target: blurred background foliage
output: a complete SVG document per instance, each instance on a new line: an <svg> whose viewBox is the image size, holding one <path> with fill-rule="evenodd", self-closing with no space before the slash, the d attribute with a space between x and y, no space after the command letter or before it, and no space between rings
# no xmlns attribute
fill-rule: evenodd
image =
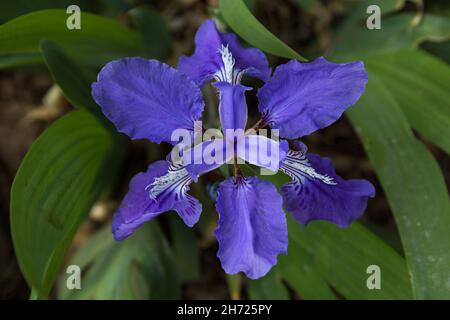
<svg viewBox="0 0 450 320"><path fill-rule="evenodd" d="M286 0L154 1L98 0L92 1L19 0L0 3L0 149L1 221L0 298L114 299L202 298L305 299L450 299L450 207L448 189L450 182L450 71L449 67L450 5L447 1L358 0ZM315 222L304 228L289 218L289 252L266 277L253 282L240 275L225 276L215 255L218 247L212 233L216 222L214 200L217 183L227 171L219 170L201 178L192 191L203 203L204 210L199 224L193 229L186 228L172 212L147 224L127 240L116 244L112 238L109 221L114 210L127 190L129 179L149 163L164 156L170 146L159 146L143 141L130 141L116 133L90 97L90 86L100 68L108 61L126 56L142 56L162 60L175 66L180 55L192 53L194 32L207 17L215 17L223 30L235 31L248 45L260 48L268 54L272 67L291 59L310 60L322 55L334 61L363 60L369 73L369 84L361 100L334 125L304 139L311 150L332 157L340 174L346 178L363 177L375 182L377 193L361 220L345 230L323 222ZM65 266L77 263L82 269L82 290L67 290ZM208 106L204 118L209 126L217 126L216 97L211 87L205 86L204 93ZM381 7L381 30L366 29L367 7L375 3ZM68 30L66 7L75 3L81 7L81 30ZM379 265L382 273L382 290L367 290L368 265ZM248 97L250 115L256 116L256 99L253 91ZM285 177L276 175L261 177L281 186ZM255 175L255 169L247 165L246 174ZM257 80L245 79L249 84L261 86Z"/></svg>

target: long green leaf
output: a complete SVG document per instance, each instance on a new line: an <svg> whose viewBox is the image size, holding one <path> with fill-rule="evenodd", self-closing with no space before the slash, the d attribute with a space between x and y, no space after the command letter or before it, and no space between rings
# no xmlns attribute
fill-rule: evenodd
<svg viewBox="0 0 450 320"><path fill-rule="evenodd" d="M336 299L336 296L329 285L326 279L317 269L314 263L313 258L303 247L302 244L295 241L294 229L289 236L289 251L287 256L280 256L280 267L283 278L294 291L304 299L313 300L332 300Z"/></svg>
<svg viewBox="0 0 450 320"><path fill-rule="evenodd" d="M129 14L140 33L145 51L148 57L160 60L165 60L169 57L173 50L172 45L172 41L169 27L163 17L156 11L146 8L135 8L129 11Z"/></svg>
<svg viewBox="0 0 450 320"><path fill-rule="evenodd" d="M51 289L55 276L60 267L67 249L79 225L100 193L110 181L121 162L122 150L115 137L100 125L97 119L83 109L71 113L56 121L37 139L28 152L20 167L14 180L11 192L11 230L16 254L23 273L30 286L37 290L39 297L46 297Z"/></svg>
<svg viewBox="0 0 450 320"><path fill-rule="evenodd" d="M306 60L269 31L255 18L242 0L221 0L219 4L219 10L227 24L248 43L268 53L279 56L301 60Z"/></svg>
<svg viewBox="0 0 450 320"><path fill-rule="evenodd" d="M450 82L450 67L446 64L428 54L418 50L410 49L377 56L366 60L365 61L370 74L374 74L383 81L386 87L398 102L412 127L418 131L425 137L450 154L450 92L447 87Z"/></svg>
<svg viewBox="0 0 450 320"><path fill-rule="evenodd" d="M104 228L81 247L68 264L79 266L83 273L81 280L81 290L69 290L66 286L67 275L63 275L59 287L58 297L62 299L172 299L179 298L181 293L175 258L156 221L145 224L130 237L120 242L115 242L113 238L110 225Z"/></svg>
<svg viewBox="0 0 450 320"><path fill-rule="evenodd" d="M54 42L53 41L44 39L42 40L40 45L42 54L46 64L52 75L55 81L61 88L65 96L73 106L80 108L84 107L92 111L93 110L98 111L99 107L96 105L91 96L91 84L95 78L84 73L82 69L68 57L61 47Z"/></svg>
<svg viewBox="0 0 450 320"><path fill-rule="evenodd" d="M304 252L302 258L307 260L297 262L298 268L312 267L315 271L320 273L325 280L343 296L348 299L412 299L412 294L409 282L409 277L404 259L383 241L358 223L354 223L346 229L339 228L327 222L316 222L305 227L298 224L293 219L289 219L290 245L294 244L294 248L301 247ZM367 286L367 268L372 265L378 265L381 270L381 289L370 290ZM324 298L333 298L330 292L326 290ZM292 268L296 265L294 260L289 262ZM320 288L322 293L325 288ZM295 252L292 257L295 259ZM290 260L289 256L285 259Z"/></svg>
<svg viewBox="0 0 450 320"><path fill-rule="evenodd" d="M401 236L412 279L413 290L416 298L423 299L450 299L449 281L450 277L450 233L448 229L450 222L450 205L448 193L438 165L432 156L420 142L416 140L398 103L385 86L382 79L371 74L366 92L358 104L349 110L348 114L354 126L379 177L396 220Z"/></svg>
<svg viewBox="0 0 450 320"><path fill-rule="evenodd" d="M438 41L443 41L450 38L450 22L448 18L435 15L424 15L419 24L414 23L416 15L409 13L401 13L381 19L381 30L369 30L364 23L362 24L357 21L353 24L340 29L337 35L337 42L333 51L333 55L342 59L355 58L361 59L362 57L367 56L395 51L406 48L416 48L421 43L427 40ZM363 13L363 19L367 18L367 14Z"/></svg>
<svg viewBox="0 0 450 320"><path fill-rule="evenodd" d="M139 35L115 21L107 18L81 11L81 29L69 30L66 26L66 21L69 16L64 10L43 10L21 16L0 26L0 54L40 52L39 42L43 39L48 39L57 42L70 56L80 63L91 66L101 66L108 61L126 56L144 55L143 47Z"/></svg>

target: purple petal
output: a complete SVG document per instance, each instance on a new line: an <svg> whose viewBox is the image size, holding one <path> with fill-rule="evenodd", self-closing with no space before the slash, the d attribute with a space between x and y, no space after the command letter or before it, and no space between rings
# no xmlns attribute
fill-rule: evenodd
<svg viewBox="0 0 450 320"><path fill-rule="evenodd" d="M232 159L234 155L233 148L233 144L229 143L225 140L221 139L216 139L214 140L206 141L199 144L189 150L187 150L183 156L183 163L194 181L196 181L200 175L213 170L219 167Z"/></svg>
<svg viewBox="0 0 450 320"><path fill-rule="evenodd" d="M166 161L157 161L148 167L147 171L139 173L131 180L128 192L119 208L114 215L113 220L113 233L116 240L120 240L124 239L133 233L139 226L166 211L175 210L188 226L192 226L198 221L201 211L201 204L194 198L187 194L189 184L192 180L186 170L182 168L175 168Z"/></svg>
<svg viewBox="0 0 450 320"><path fill-rule="evenodd" d="M363 214L366 208L368 198L373 198L375 195L375 190L372 184L365 180L354 179L350 180L344 180L336 174L330 159L311 154L306 155L304 151L289 151L280 169L291 177L293 181L284 185L280 190L286 210L293 214L294 218L302 224L306 224L314 220L327 220L341 227L345 227L349 225Z"/></svg>
<svg viewBox="0 0 450 320"><path fill-rule="evenodd" d="M250 278L254 279L264 276L276 263L278 253L287 253L287 230L286 219L282 207L282 200L274 185L266 181L262 181L255 177L233 177L222 182L219 187L216 208L219 214L218 226L215 231L219 244L218 256L226 273L231 274L243 272Z"/></svg>
<svg viewBox="0 0 450 320"><path fill-rule="evenodd" d="M225 82L218 82L213 85L220 91L220 97L219 112L221 125L223 130L232 129L230 130L241 129L245 129L247 121L247 107L246 103L245 92L251 90L251 88L240 85L235 85Z"/></svg>
<svg viewBox="0 0 450 320"><path fill-rule="evenodd" d="M359 61L345 64L334 64L321 57L309 63L303 63L293 60L277 68L271 80L264 85L258 92L259 108L264 120L273 128L280 129L280 137L294 139L306 135L331 124L337 120L347 108L355 104L363 93L368 78L363 62Z"/></svg>
<svg viewBox="0 0 450 320"><path fill-rule="evenodd" d="M219 32L213 20L206 20L200 27L195 36L195 53L191 56L181 56L178 67L180 71L187 75L200 86L203 86L206 82L210 80L224 69L224 64L221 51L224 48L228 48L232 56L230 60L234 59L235 76L242 72L266 81L270 76L271 71L268 65L268 62L265 56L259 49L253 48L243 48L239 43L235 34L224 34Z"/></svg>
<svg viewBox="0 0 450 320"><path fill-rule="evenodd" d="M237 36L233 33L226 33L222 35L222 40L225 46L228 45L230 50L232 53L236 63L235 67L240 70L246 70L245 73L246 75L258 78L264 81L268 81L270 77L271 73L271 68L269 67L267 59L264 53L260 50L256 48L243 48L240 44Z"/></svg>
<svg viewBox="0 0 450 320"><path fill-rule="evenodd" d="M103 112L110 121L114 123L118 130L135 139L146 138L156 143L164 142L171 142L172 132L176 129L184 129L194 132L194 122L200 118L204 108L204 104L201 91L193 82L184 75L167 65L155 60L148 60L141 58L125 58L108 63L99 73L97 82L92 84L92 94L97 104L101 106Z"/></svg>
<svg viewBox="0 0 450 320"><path fill-rule="evenodd" d="M149 184L153 182L155 178L164 175L167 171L167 161L157 161L149 166L146 172L141 172L133 177L129 185L129 190L122 202L121 205L115 213L113 219L113 233L116 240L122 240L130 235L143 223L152 219L162 212L149 212L147 209L151 202L148 191L146 188Z"/></svg>
<svg viewBox="0 0 450 320"><path fill-rule="evenodd" d="M261 135L246 135L244 139L239 140L237 143L237 153L238 157L252 164L269 169L273 171L277 171L279 167L280 162L283 161L286 155L287 145L286 141L276 141Z"/></svg>

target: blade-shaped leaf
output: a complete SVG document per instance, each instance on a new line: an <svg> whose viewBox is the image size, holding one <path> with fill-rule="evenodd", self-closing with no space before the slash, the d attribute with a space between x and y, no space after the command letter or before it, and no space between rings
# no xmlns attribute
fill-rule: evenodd
<svg viewBox="0 0 450 320"><path fill-rule="evenodd" d="M192 229L187 228L181 220L176 215L170 215L169 218L174 255L177 262L178 272L181 281L190 281L199 278L200 274L200 256L195 236Z"/></svg>
<svg viewBox="0 0 450 320"><path fill-rule="evenodd" d="M301 247L303 252L302 261L295 262L295 256L286 258L292 266L297 266L298 269L312 267L317 272L321 274L323 278L343 296L348 299L412 299L412 294L406 265L403 258L383 241L358 223L353 223L350 227L343 229L326 222L315 222L305 227L298 224L293 219L289 219L290 245L293 244L294 248ZM367 272L367 268L372 265L379 266L381 271L381 290L370 290L367 286L367 279L371 276ZM331 294L327 291L325 297L332 298ZM326 290L321 286L321 291Z"/></svg>
<svg viewBox="0 0 450 320"><path fill-rule="evenodd" d="M172 52L172 41L169 27L163 17L156 11L146 8L135 8L129 11L129 15L131 16L132 20L140 32L142 38L145 51L148 57L160 60L166 60Z"/></svg>
<svg viewBox="0 0 450 320"><path fill-rule="evenodd" d="M65 96L73 106L80 108L84 107L90 110L98 111L99 107L96 105L91 96L91 84L95 79L95 75L88 76L84 70L69 58L59 45L52 41L43 39L40 45L42 54L44 58L45 62L55 81L61 88Z"/></svg>
<svg viewBox="0 0 450 320"><path fill-rule="evenodd" d="M29 150L18 171L11 190L11 229L16 254L23 273L27 281L38 293L39 297L46 297L50 291L53 281L75 232L91 206L111 179L121 162L123 150L117 139L99 124L98 120L85 110L78 110L67 115L55 122L39 137Z"/></svg>
<svg viewBox="0 0 450 320"><path fill-rule="evenodd" d="M39 42L43 39L48 39L56 42L74 59L85 65L94 66L101 66L108 61L126 56L143 55L143 47L138 34L115 21L104 17L81 11L81 29L67 29L66 22L69 16L64 10L55 10L51 9L33 12L14 19L0 26L0 54L15 53L28 53L39 52Z"/></svg>
<svg viewBox="0 0 450 320"><path fill-rule="evenodd" d="M450 278L450 250L450 233L448 229L450 222L450 203L447 189L438 165L428 150L414 136L400 107L395 99L386 88L382 79L371 74L367 89L361 100L352 108L348 112L349 117L362 141L368 155L379 177L396 220L401 236L409 269L411 273L413 290L416 298L425 299L445 299L450 297L450 291L448 286Z"/></svg>
<svg viewBox="0 0 450 320"><path fill-rule="evenodd" d="M230 27L248 43L270 54L276 55L284 57L302 60L306 60L269 31L255 18L242 0L221 0L219 3L219 10L227 24Z"/></svg>
<svg viewBox="0 0 450 320"><path fill-rule="evenodd" d="M64 299L172 299L179 298L181 289L178 277L175 258L156 221L145 224L130 237L120 242L114 241L110 225L106 227L84 244L70 261L70 265L78 265L83 272L80 290L68 290L66 286L66 277L62 277L59 287L59 298Z"/></svg>
<svg viewBox="0 0 450 320"><path fill-rule="evenodd" d="M338 31L337 42L333 52L333 55L342 59L355 58L362 59L360 57L395 51L406 48L415 48L425 40L440 41L450 38L450 22L448 18L435 15L424 15L419 24L415 23L415 15L410 13L402 13L391 16L382 18L381 23L381 30L369 30L364 23L356 23L349 26L345 26ZM366 19L368 14L362 13L362 18Z"/></svg>
<svg viewBox="0 0 450 320"><path fill-rule="evenodd" d="M304 248L301 243L297 243L294 228L291 228L289 236L289 247L288 256L280 256L280 267L283 278L292 289L304 299L315 300L332 300L336 299L336 296L330 287L326 279L317 269L314 263L313 255L309 254Z"/></svg>
<svg viewBox="0 0 450 320"><path fill-rule="evenodd" d="M395 98L412 127L418 131L425 137L450 154L450 92L447 87L450 82L450 67L446 64L426 53L418 50L410 49L376 56L365 61L370 74L375 74L378 78L382 79L385 86Z"/></svg>

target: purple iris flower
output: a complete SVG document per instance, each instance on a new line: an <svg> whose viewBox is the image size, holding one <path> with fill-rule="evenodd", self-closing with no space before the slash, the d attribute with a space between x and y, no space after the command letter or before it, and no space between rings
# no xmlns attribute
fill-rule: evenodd
<svg viewBox="0 0 450 320"><path fill-rule="evenodd" d="M164 212L174 210L190 228L198 221L202 210L200 202L188 193L190 183L197 180L198 176L230 162L235 164L235 175L219 184L216 206L219 215L218 226L215 231L219 244L218 256L225 271L231 275L242 271L251 279L262 277L276 264L278 254L287 252L287 226L283 206L299 223L306 224L313 220L327 220L343 228L363 214L369 197L374 197L376 191L370 182L363 180L344 180L336 174L330 160L307 152L306 146L298 141L292 141L290 150L287 140L276 141L247 130L247 107L244 93L251 89L240 84L243 75L260 78L266 83L257 92L261 117L257 127L278 129L282 139L297 139L329 125L338 119L344 111L358 100L365 88L367 76L362 62L335 64L319 58L309 63L301 63L293 60L278 67L270 79L271 70L263 53L259 49L242 47L234 34L220 34L212 20L208 20L198 30L195 39L196 48L193 56L180 58L178 70L158 61L139 58L126 58L108 63L101 71L92 87L93 97L108 119L122 132L134 139L145 138L156 143L168 142L179 148L171 133L182 128L194 138L204 107L200 87L212 79L219 93L219 112L223 137L188 146L180 153L182 161L176 161L171 157L151 164L146 171L138 174L131 180L128 193L113 218L113 235L119 241L132 234L139 226ZM274 185L257 177L243 177L237 162L238 158L255 165L275 171L280 170L292 179L280 189L281 196ZM265 155L271 158L275 153L277 161L262 161ZM196 152L198 148L213 150L210 154ZM230 134L240 130L240 135Z"/></svg>

